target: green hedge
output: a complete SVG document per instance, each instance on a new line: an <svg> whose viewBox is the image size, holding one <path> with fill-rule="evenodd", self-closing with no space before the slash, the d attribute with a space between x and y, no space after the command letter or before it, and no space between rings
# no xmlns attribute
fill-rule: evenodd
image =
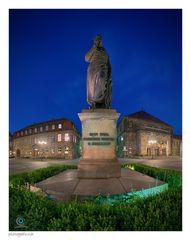
<svg viewBox="0 0 191 240"><path fill-rule="evenodd" d="M128 204L123 203L111 205L99 205L91 203L84 203L72 202L68 204L62 203L56 203L40 196L22 189L17 189L11 186L10 191L10 230L45 231L113 231L117 230L120 231L146 231L150 230L155 231L177 231L182 229L181 218L182 213L181 196L182 196L180 188L172 189L155 196L137 200ZM25 219L25 227L18 229L15 221L19 214L21 216Z"/></svg>
<svg viewBox="0 0 191 240"><path fill-rule="evenodd" d="M26 172L10 176L9 180L9 184L13 186L22 186L28 184L26 183L32 184L36 183L54 175L59 173L68 169L75 169L78 167L74 165L54 165L56 166L52 166L45 168L41 168L30 172Z"/></svg>
<svg viewBox="0 0 191 240"><path fill-rule="evenodd" d="M50 168L36 170L30 173L25 174L21 174L11 177L10 184L10 199L9 203L10 211L10 223L9 227L10 231L85 231L146 231L150 230L155 231L178 231L182 230L182 190L180 186L174 184L172 188L160 194L143 199L136 199L128 204L124 202L117 203L112 206L107 204L103 205L99 205L92 202L79 203L75 201L70 203L56 202L49 200L44 197L28 191L21 186L26 185L26 181L33 183L41 180L60 171L62 167L64 171L70 167L66 166L58 166L57 170L54 168L50 170ZM150 175L156 173L159 169L151 168L143 165L138 166L143 170L145 166L145 171L150 171ZM16 222L17 216L22 216L25 220L24 225L19 228ZM177 176L181 176L181 174L176 172L167 172L157 177L166 176L166 179L171 179L166 175Z"/></svg>
<svg viewBox="0 0 191 240"><path fill-rule="evenodd" d="M135 164L123 164L122 167L125 168L132 168L136 171L140 172L146 175L148 175L152 177L168 183L168 186L169 188L178 187L182 185L182 173L179 171L168 169L164 169L160 168L152 167L145 165L137 163L133 163Z"/></svg>

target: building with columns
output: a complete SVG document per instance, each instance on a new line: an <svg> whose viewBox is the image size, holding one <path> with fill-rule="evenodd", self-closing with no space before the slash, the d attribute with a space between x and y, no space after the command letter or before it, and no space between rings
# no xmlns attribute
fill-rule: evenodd
<svg viewBox="0 0 191 240"><path fill-rule="evenodd" d="M174 150L173 141L173 127L159 119L144 111L140 111L129 115L122 117L119 123L117 128L118 134L117 143L118 141L118 147L117 151L119 157L148 156L146 157L167 156L176 155L180 155L180 151ZM178 149L178 144L176 146ZM180 147L180 140L179 145Z"/></svg>

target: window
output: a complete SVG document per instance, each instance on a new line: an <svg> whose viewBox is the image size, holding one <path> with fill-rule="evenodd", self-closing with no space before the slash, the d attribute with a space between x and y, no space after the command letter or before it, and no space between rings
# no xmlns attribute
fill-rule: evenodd
<svg viewBox="0 0 191 240"><path fill-rule="evenodd" d="M55 142L55 136L50 136L50 142L53 143Z"/></svg>
<svg viewBox="0 0 191 240"><path fill-rule="evenodd" d="M64 136L64 141L70 141L70 138L69 133L65 133Z"/></svg>
<svg viewBox="0 0 191 240"><path fill-rule="evenodd" d="M132 128L133 124L132 121L129 121L129 128Z"/></svg>
<svg viewBox="0 0 191 240"><path fill-rule="evenodd" d="M21 131L21 136L23 136L23 131Z"/></svg>
<svg viewBox="0 0 191 240"><path fill-rule="evenodd" d="M32 132L32 129L29 129L29 134L33 133Z"/></svg>
<svg viewBox="0 0 191 240"><path fill-rule="evenodd" d="M19 132L17 132L17 136L19 136Z"/></svg>
<svg viewBox="0 0 191 240"><path fill-rule="evenodd" d="M54 154L55 153L54 149L51 149L51 153Z"/></svg>
<svg viewBox="0 0 191 240"><path fill-rule="evenodd" d="M52 128L53 131L55 129L55 125L53 123Z"/></svg>
<svg viewBox="0 0 191 240"><path fill-rule="evenodd" d="M27 135L27 130L25 130L25 135Z"/></svg>
<svg viewBox="0 0 191 240"><path fill-rule="evenodd" d="M59 143L60 141L61 143L61 138L62 138L61 134L58 134L58 139L57 137Z"/></svg>
<svg viewBox="0 0 191 240"><path fill-rule="evenodd" d="M50 130L49 129L49 126L47 124L46 126L46 131Z"/></svg>
<svg viewBox="0 0 191 240"><path fill-rule="evenodd" d="M34 132L37 133L37 128L36 129L35 127Z"/></svg>
<svg viewBox="0 0 191 240"><path fill-rule="evenodd" d="M58 148L58 153L61 154L62 150L61 148Z"/></svg>
<svg viewBox="0 0 191 240"><path fill-rule="evenodd" d="M58 124L58 128L61 129L62 129L62 124Z"/></svg>
<svg viewBox="0 0 191 240"><path fill-rule="evenodd" d="M69 147L67 146L66 145L64 153L67 154L69 153Z"/></svg>
<svg viewBox="0 0 191 240"><path fill-rule="evenodd" d="M76 136L74 134L73 138L73 142L76 143Z"/></svg>
<svg viewBox="0 0 191 240"><path fill-rule="evenodd" d="M41 133L43 131L43 127L41 125L40 130Z"/></svg>

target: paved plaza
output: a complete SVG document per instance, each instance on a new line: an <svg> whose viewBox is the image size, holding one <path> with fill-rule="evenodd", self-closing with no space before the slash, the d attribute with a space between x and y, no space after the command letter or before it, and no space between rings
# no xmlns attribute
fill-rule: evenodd
<svg viewBox="0 0 191 240"><path fill-rule="evenodd" d="M76 165L79 163L79 159L70 160L54 159L36 159L12 158L10 159L9 160L9 175L17 174L18 173L31 171L35 169L48 167L49 166L63 164L70 165ZM141 163L155 167L171 169L179 170L182 171L182 159L179 157L167 157L169 158L148 159L144 158L136 159L126 159L120 158L119 160L121 164L126 163Z"/></svg>

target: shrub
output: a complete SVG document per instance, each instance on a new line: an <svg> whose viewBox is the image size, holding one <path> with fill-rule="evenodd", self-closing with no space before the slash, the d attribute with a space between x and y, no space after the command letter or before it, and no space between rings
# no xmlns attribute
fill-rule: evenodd
<svg viewBox="0 0 191 240"><path fill-rule="evenodd" d="M26 183L32 184L36 183L45 179L61 172L68 169L76 169L77 167L78 166L70 165L54 165L56 166L52 166L45 168L38 169L27 173L22 173L10 176L9 180L9 184L13 186L22 186L28 184Z"/></svg>
<svg viewBox="0 0 191 240"><path fill-rule="evenodd" d="M82 203L75 201L67 203L51 201L44 197L28 191L22 187L26 182L33 183L40 181L59 172L68 169L77 168L73 166L57 166L36 170L30 173L25 173L10 177L10 199L9 203L10 215L9 227L10 231L67 231L149 231L178 231L182 230L182 190L180 185L181 181L173 182L171 188L157 195L141 199L135 199L129 203L123 202L124 201L116 202L113 206L106 204L99 205L92 202L86 202ZM134 164L135 169L141 171L150 175L150 176L157 177L161 180L165 179L170 183L175 176L181 179L181 174L172 170L167 170L153 168L138 164L139 165ZM22 216L25 220L25 225L19 229L16 223L17 216Z"/></svg>
<svg viewBox="0 0 191 240"><path fill-rule="evenodd" d="M12 231L16 230L39 231L116 231L146 231L150 230L155 231L177 231L182 229L181 218L182 213L181 196L181 188L171 189L158 195L142 199L138 199L128 204L122 202L112 205L99 205L91 203L81 203L77 202L65 203L54 202L20 188L10 187L10 230ZM18 229L15 221L18 215L21 215L25 220L25 228Z"/></svg>
<svg viewBox="0 0 191 240"><path fill-rule="evenodd" d="M137 163L133 164L123 164L122 167L125 168L132 168L132 167L137 171L155 178L168 183L168 187L170 188L174 187L178 187L182 185L182 175L180 171L173 170L169 169L164 169L153 167L152 167L145 165Z"/></svg>

